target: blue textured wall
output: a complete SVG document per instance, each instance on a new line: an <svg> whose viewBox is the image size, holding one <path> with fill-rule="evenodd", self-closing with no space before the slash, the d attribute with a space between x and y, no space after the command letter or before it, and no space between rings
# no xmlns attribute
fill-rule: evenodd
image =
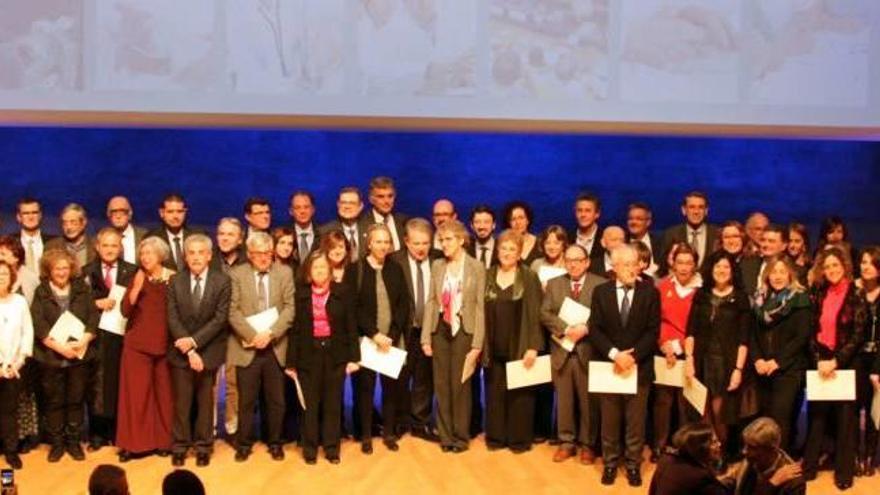
<svg viewBox="0 0 880 495"><path fill-rule="evenodd" d="M514 197L529 199L536 209L538 226L559 221L570 225L572 198L584 187L599 193L604 201L604 223L621 221L627 203L637 199L649 202L655 209L655 225L665 226L680 220L678 205L684 192L695 187L707 191L711 198L710 215L715 222L743 217L753 209L765 210L778 221L797 219L815 226L822 217L832 213L842 214L853 227L857 243L880 240L878 185L880 181L880 144L859 142L615 137L597 136L333 132L303 131L145 130L0 128L0 165L4 182L0 208L9 214L17 198L25 193L39 196L52 216L68 201L80 201L95 215L101 215L107 198L119 192L132 198L139 223L154 223L156 204L166 190L179 190L187 196L193 223L211 224L222 215L240 215L244 198L256 194L268 197L276 209L276 220L286 219L286 198L293 189L306 188L316 193L320 221L335 215L335 195L340 186L354 184L365 188L370 176L387 173L398 181L400 209L413 214L429 215L431 202L441 195L449 196L463 212L481 200L498 207Z"/></svg>

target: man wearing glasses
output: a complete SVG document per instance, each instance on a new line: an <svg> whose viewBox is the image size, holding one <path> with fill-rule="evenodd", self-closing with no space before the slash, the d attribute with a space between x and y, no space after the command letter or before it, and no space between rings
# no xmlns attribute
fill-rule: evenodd
<svg viewBox="0 0 880 495"><path fill-rule="evenodd" d="M125 262L133 264L138 264L137 255L137 247L142 239L146 236L147 230L141 227L138 227L131 223L133 212L129 200L123 196L115 196L108 201L106 213L110 226L117 230L122 237L122 251L121 255Z"/></svg>

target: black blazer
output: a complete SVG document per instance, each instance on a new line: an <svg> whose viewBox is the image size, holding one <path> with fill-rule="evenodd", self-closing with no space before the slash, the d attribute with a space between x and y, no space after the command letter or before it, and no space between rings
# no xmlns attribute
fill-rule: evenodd
<svg viewBox="0 0 880 495"><path fill-rule="evenodd" d="M602 268L604 257L606 253L605 249L601 244L601 240L603 229L598 224L592 247L589 256L591 264L588 270L591 273L604 277L606 276L604 268ZM577 240L577 235L578 229L574 228L568 232L569 239L569 244L575 244Z"/></svg>
<svg viewBox="0 0 880 495"><path fill-rule="evenodd" d="M405 278L407 290L407 298L409 305L410 314L414 317L415 313L415 295L414 280L409 261L409 256L406 248L392 254L389 258L400 266ZM428 253L428 270L430 274L430 265L436 259L441 258L443 254L432 249ZM425 285L424 289L426 299L430 288L429 280L425 280ZM414 328L421 328L421 322L416 322Z"/></svg>
<svg viewBox="0 0 880 495"><path fill-rule="evenodd" d="M361 259L349 269L346 270L345 277L349 286L355 288L355 304L357 319L357 326L359 334L372 338L377 332L376 324L377 320L376 272L365 259ZM410 302L405 277L402 269L398 263L388 259L382 266L382 276L388 295L391 314L391 321L388 337L397 345L406 330L411 327L412 317L410 310Z"/></svg>
<svg viewBox="0 0 880 495"><path fill-rule="evenodd" d="M401 250L405 249L404 243L405 235L405 226L410 217L403 213L394 210L391 214L394 220L394 225L396 233L401 245ZM370 227L369 226L376 223L373 214L373 208L369 205L360 216L358 223L365 241L366 230ZM365 242L361 244L365 246Z"/></svg>
<svg viewBox="0 0 880 495"><path fill-rule="evenodd" d="M42 340L48 336L52 327L61 315L63 311L56 301L48 281L43 280L35 291L31 309L34 332L34 356L37 361L48 366L59 367L63 364L77 364L79 360L67 360L43 344ZM70 281L70 293L69 311L85 324L85 332L97 335L97 326L99 319L99 313L94 303L94 299L88 286L82 278L77 278ZM94 341L89 345L83 361L90 360L96 356L96 346Z"/></svg>
<svg viewBox="0 0 880 495"><path fill-rule="evenodd" d="M177 270L177 267L174 261L173 252L174 248L171 241L168 236L165 226L163 225L148 232L144 237L159 237L168 244L169 250L169 257L163 262L163 266L172 270ZM194 229L187 226L182 227L183 238L181 245L181 250L184 251L183 241L190 236L194 234L208 234L200 229Z"/></svg>
<svg viewBox="0 0 880 495"><path fill-rule="evenodd" d="M108 296L109 290L104 283L103 264L99 257L86 265L82 270L83 277L92 292L94 299L102 299ZM132 281L138 269L136 265L126 262L120 258L117 262L116 278L115 283L127 288ZM121 304L121 300L116 302Z"/></svg>
<svg viewBox="0 0 880 495"><path fill-rule="evenodd" d="M368 223L363 219L366 217L359 217L357 221L358 235L358 259L362 258L366 253L366 246L367 242L366 233L367 228L372 221ZM340 232L348 239L344 226L345 225L338 219L326 223L320 226L317 231L319 238L330 232L336 231Z"/></svg>
<svg viewBox="0 0 880 495"><path fill-rule="evenodd" d="M360 357L353 295L343 284L331 283L326 309L331 330L329 340L328 353L336 364L360 361ZM289 334L286 364L288 368L312 370L320 363L314 348L315 338L313 334L314 327L311 286L302 283L295 290L295 313L293 325Z"/></svg>
<svg viewBox="0 0 880 495"><path fill-rule="evenodd" d="M694 337L694 344L695 364L697 368L698 376L702 376L702 359L708 351L711 342L717 339L722 352L725 372L729 373L735 368L738 351L740 345L748 346L754 320L748 297L743 290L735 290L731 298L727 300L718 307L713 320L712 311L712 291L701 289L695 294L687 326L687 335Z"/></svg>
<svg viewBox="0 0 880 495"><path fill-rule="evenodd" d="M806 293L798 293L790 303L794 306L788 314L775 321L769 323L758 317L751 340L749 355L751 362L761 359L767 360L776 359L780 369L774 375L781 373L800 373L807 369L809 362L808 356L809 342L812 336L813 322L813 310L808 297Z"/></svg>
<svg viewBox="0 0 880 495"><path fill-rule="evenodd" d="M466 247L466 252L472 257L480 262L479 253L476 252L477 248L477 243L476 238L472 237ZM494 243L493 248L491 253L489 253L491 257L490 263L490 267L498 265L498 258L497 254L498 243L496 238ZM441 250L438 257L444 256Z"/></svg>
<svg viewBox="0 0 880 495"><path fill-rule="evenodd" d="M677 243L683 242L688 243L690 242L687 235L687 225L683 223L668 228L664 233L662 255L659 260L658 264L661 268L663 274L668 270L667 261L667 256L672 246ZM715 246L719 239L718 234L718 226L706 222L706 233L704 253L704 257L706 257L715 250ZM698 266L701 266L704 260L701 258Z"/></svg>
<svg viewBox="0 0 880 495"><path fill-rule="evenodd" d="M248 262L245 246L243 244L236 249L238 254L235 261L232 265L227 265L223 256L215 242L212 250L213 252L209 268L213 270L221 271L227 273L231 268Z"/></svg>
<svg viewBox="0 0 880 495"><path fill-rule="evenodd" d="M865 322L868 316L867 311L862 299L858 295L858 291L854 283L850 282L848 286L842 307L836 316L836 349L830 349L818 341L818 337L820 330L820 320L824 301L827 295L827 283L812 293L814 311L813 336L810 340L810 348L813 360L817 362L821 360L836 359L838 369L852 368L852 360L861 348L865 338L864 334Z"/></svg>
<svg viewBox="0 0 880 495"><path fill-rule="evenodd" d="M221 271L208 269L202 290L202 301L197 309L193 305L190 283L190 272L188 269L173 276L167 294L167 311L169 338L168 358L170 365L180 368L185 368L189 366L188 358L174 346L174 340L185 337L192 337L196 343L196 351L202 358L205 369L211 370L215 369L224 363L228 339L227 326L231 293L231 282L229 276Z"/></svg>
<svg viewBox="0 0 880 495"><path fill-rule="evenodd" d="M608 355L613 347L621 351L634 348L633 356L638 365L639 380L640 384L649 383L653 380L653 357L656 352L661 317L659 295L653 284L646 282L637 282L633 294L627 326L623 327L618 306L616 290L616 281L612 280L597 286L593 292L589 324L590 332L588 337L598 353L593 357L609 362Z"/></svg>

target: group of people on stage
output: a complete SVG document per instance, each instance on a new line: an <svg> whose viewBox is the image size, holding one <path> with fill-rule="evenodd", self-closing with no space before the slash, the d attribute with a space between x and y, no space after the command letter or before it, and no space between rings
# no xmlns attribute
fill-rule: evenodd
<svg viewBox="0 0 880 495"><path fill-rule="evenodd" d="M20 468L19 449L42 439L50 444L49 461L84 458L81 439L93 450L115 443L121 462L149 453L169 454L178 467L192 450L199 466L209 465L214 440L219 382L225 383L223 426L236 449L235 460L247 460L259 435L274 460L284 459L285 423L297 409L303 457L315 464L320 446L329 462L339 463L341 437L350 431L368 455L376 432L385 448L396 452L402 432L439 443L444 452L462 452L483 428L488 448L523 452L547 438L558 445L552 461L604 462L602 483L613 484L621 466L630 485L641 485L642 448L649 445L653 462L675 446L671 431L699 420L707 425L693 435L718 439L724 461L739 460L741 424L760 415L773 418L782 448L793 450L807 369L829 378L838 370L855 369L858 384L856 401L811 402L802 466L805 479L814 477L823 454L833 453L836 486L850 487L854 476L874 474L878 434L869 418L859 427L880 384L878 313L880 248L871 245L858 253L849 242L845 224L834 216L824 222L814 251L802 224L776 225L761 213L717 226L708 223L708 198L701 192L688 192L680 207L685 221L658 235L651 231L652 211L644 202L628 206L626 226L599 227L601 199L587 192L574 199L575 230L552 224L538 236L530 230L534 214L527 202L512 201L499 216L487 205L472 208L467 231L450 200L437 200L430 220L409 217L395 210L396 188L391 178L372 179L366 199L355 186L339 190L336 219L318 227L312 194L299 190L290 196L291 225L273 228L270 202L252 197L244 206L244 222L230 216L219 220L214 238L187 225L187 204L180 194L168 194L159 205L160 227L150 232L134 224L128 199L114 196L106 205L107 225L90 238L86 210L74 203L60 214L61 237L43 234L40 201L30 197L17 202L18 233L0 238L0 422L7 463ZM708 388L709 398L703 418L684 399L681 388L654 384L654 357L661 357L670 368L683 360L687 380L697 379ZM393 347L407 350L406 362L397 380L360 367L360 338L370 339L382 353ZM589 393L590 361L612 362L615 374L637 373L637 394ZM520 360L527 369L543 354L550 353L553 384L507 389L506 362ZM567 298L591 309L588 321L572 325L559 316ZM58 322L80 321L82 333L63 342L53 338ZM347 376L354 392L353 426L345 426L343 393ZM119 309L127 321L124 332L102 327L102 316ZM381 408L373 407L377 380L381 385ZM306 407L299 411L296 387Z"/></svg>

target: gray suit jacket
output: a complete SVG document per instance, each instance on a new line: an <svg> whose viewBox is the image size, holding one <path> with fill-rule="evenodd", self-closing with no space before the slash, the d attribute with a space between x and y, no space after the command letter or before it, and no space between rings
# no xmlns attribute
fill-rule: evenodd
<svg viewBox="0 0 880 495"><path fill-rule="evenodd" d="M569 326L557 315L566 297L571 297L571 279L567 274L549 280L544 293L540 312L542 325L549 331L552 336L563 338L565 329ZM590 307L593 289L607 280L603 277L587 272L583 286L576 301L585 306ZM562 368L570 354L551 338L551 365L557 370ZM573 353L577 355L578 359L585 370L591 355L591 347L585 335L575 346Z"/></svg>
<svg viewBox="0 0 880 495"><path fill-rule="evenodd" d="M259 313L258 299L253 267L249 262L232 268L229 273L232 288L229 315L229 321L232 331L228 341L227 361L230 365L244 367L250 365L256 351L252 348L245 348L243 343L252 341L258 332L246 321L246 317ZM269 307L277 307L279 318L271 328L273 350L280 365L284 367L287 353L287 333L292 324L294 316L294 283L292 271L289 266L274 263L269 270Z"/></svg>
<svg viewBox="0 0 880 495"><path fill-rule="evenodd" d="M485 269L481 263L469 255L464 256L462 305L460 318L463 331L472 335L471 348L482 350L485 332L484 304L486 280ZM443 283L447 268L447 260L443 258L432 262L431 279L428 299L425 306L422 326L421 343L431 345L431 335L436 331L442 305L441 300Z"/></svg>

